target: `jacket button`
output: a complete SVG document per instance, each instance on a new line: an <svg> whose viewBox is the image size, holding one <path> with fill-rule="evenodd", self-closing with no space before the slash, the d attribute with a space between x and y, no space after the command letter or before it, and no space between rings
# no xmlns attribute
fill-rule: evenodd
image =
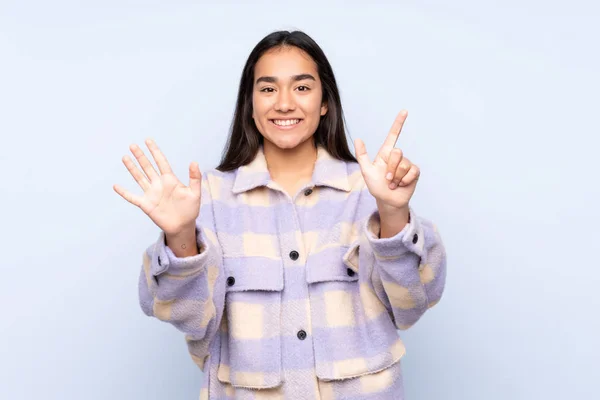
<svg viewBox="0 0 600 400"><path fill-rule="evenodd" d="M235 278L231 276L227 278L227 285L229 286L233 286L235 283Z"/></svg>
<svg viewBox="0 0 600 400"><path fill-rule="evenodd" d="M304 340L307 336L307 334L304 330L300 330L297 334L297 336L300 340Z"/></svg>
<svg viewBox="0 0 600 400"><path fill-rule="evenodd" d="M304 192L304 195L307 196L308 196L313 193L313 190L309 188L310 189L306 189Z"/></svg>
<svg viewBox="0 0 600 400"><path fill-rule="evenodd" d="M289 255L290 258L295 261L296 260L299 258L299 253L296 251L294 250L290 252Z"/></svg>
<svg viewBox="0 0 600 400"><path fill-rule="evenodd" d="M161 266L162 266L161 261L161 259L159 255L158 258L158 265Z"/></svg>
<svg viewBox="0 0 600 400"><path fill-rule="evenodd" d="M418 240L418 235L415 233L412 240L413 244L416 244Z"/></svg>
<svg viewBox="0 0 600 400"><path fill-rule="evenodd" d="M349 268L348 267L347 272L348 276L352 277L352 276L356 275L355 274L354 270L353 270Z"/></svg>

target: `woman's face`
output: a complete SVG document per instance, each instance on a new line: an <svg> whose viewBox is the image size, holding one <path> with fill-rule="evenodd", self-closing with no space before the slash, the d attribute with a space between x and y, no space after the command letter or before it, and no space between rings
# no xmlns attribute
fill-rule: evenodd
<svg viewBox="0 0 600 400"><path fill-rule="evenodd" d="M296 47L290 46L271 49L262 55L255 66L254 75L253 104L253 118L258 129L266 141L270 142L281 149L291 149L311 138L318 126L321 117L327 113L327 106L322 103L322 88L316 65L309 55Z"/></svg>

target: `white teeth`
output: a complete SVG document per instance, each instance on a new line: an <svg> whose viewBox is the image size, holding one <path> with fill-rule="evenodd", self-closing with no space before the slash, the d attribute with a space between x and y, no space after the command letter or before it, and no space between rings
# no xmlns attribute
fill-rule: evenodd
<svg viewBox="0 0 600 400"><path fill-rule="evenodd" d="M300 122L300 120L298 119L295 119L291 120L273 120L273 121L276 125L283 126L287 126L296 124Z"/></svg>

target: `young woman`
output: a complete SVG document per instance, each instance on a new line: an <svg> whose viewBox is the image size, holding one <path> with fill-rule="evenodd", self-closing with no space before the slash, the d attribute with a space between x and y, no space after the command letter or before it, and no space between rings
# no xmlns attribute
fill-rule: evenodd
<svg viewBox="0 0 600 400"><path fill-rule="evenodd" d="M281 31L266 36L251 52L242 74L232 129L219 167L202 176L196 162L189 165L189 187L176 179L165 157L153 141L145 141L159 169L158 173L137 145L129 147L144 173L126 156L122 160L145 194L137 196L115 185L115 192L144 211L161 230L158 241L145 250L139 285L140 305L146 314L170 323L184 333L192 358L204 372L200 399L403 399L400 359L406 351L396 329L407 329L441 298L445 282L447 257L434 224L415 215L409 204L419 177L419 168L394 147L408 113L400 113L372 162L361 139L355 142L356 160L348 149L339 93L332 69L320 47L306 33Z"/></svg>

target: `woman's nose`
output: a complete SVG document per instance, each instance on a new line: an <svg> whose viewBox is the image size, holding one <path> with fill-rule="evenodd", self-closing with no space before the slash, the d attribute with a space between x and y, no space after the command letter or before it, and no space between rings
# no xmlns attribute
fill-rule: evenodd
<svg viewBox="0 0 600 400"><path fill-rule="evenodd" d="M275 109L278 111L285 112L295 109L295 105L293 100L293 96L292 96L286 91L280 91L275 105Z"/></svg>

